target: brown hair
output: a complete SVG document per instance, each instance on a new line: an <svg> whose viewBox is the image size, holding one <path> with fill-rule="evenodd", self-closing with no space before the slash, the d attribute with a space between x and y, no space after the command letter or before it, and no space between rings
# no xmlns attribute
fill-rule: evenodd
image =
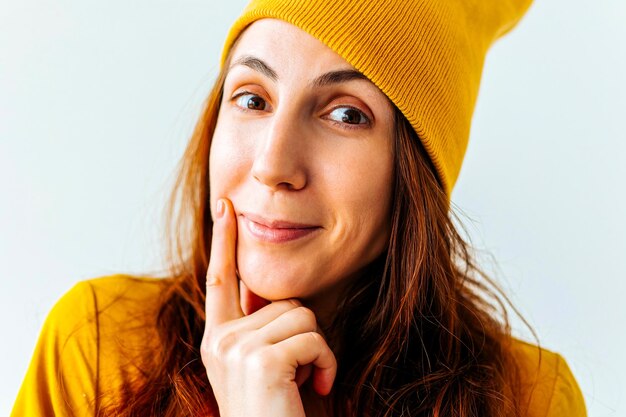
<svg viewBox="0 0 626 417"><path fill-rule="evenodd" d="M519 416L520 412L517 402L520 385L515 359L509 349L511 338L506 308L502 300L508 300L493 282L476 266L471 249L454 225L460 223L449 206L449 201L415 132L401 113L395 109L395 173L392 208L392 227L388 248L345 293L334 320L325 332L336 355L339 367L332 394L326 399L327 410L334 415L383 417L394 416ZM168 235L172 236L168 285L162 296L156 324L159 333L161 351L144 353L156 359L156 364L142 378L126 388L127 395L102 414L129 416L196 416L219 415L199 352L204 328L204 298L205 276L209 261L212 224L209 203L209 150L222 98L225 74L222 70L216 81L182 159L169 207Z"/></svg>

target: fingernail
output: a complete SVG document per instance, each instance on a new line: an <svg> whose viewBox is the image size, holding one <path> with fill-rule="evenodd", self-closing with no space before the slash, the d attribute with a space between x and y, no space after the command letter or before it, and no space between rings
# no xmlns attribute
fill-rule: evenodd
<svg viewBox="0 0 626 417"><path fill-rule="evenodd" d="M225 204L223 200L221 199L220 198L217 202L216 212L217 218L221 218L224 216L225 210Z"/></svg>

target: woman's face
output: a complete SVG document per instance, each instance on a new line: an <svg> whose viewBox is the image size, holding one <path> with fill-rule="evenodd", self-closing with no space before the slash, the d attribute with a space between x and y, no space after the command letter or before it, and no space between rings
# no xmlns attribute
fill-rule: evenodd
<svg viewBox="0 0 626 417"><path fill-rule="evenodd" d="M330 299L385 249L389 236L393 162L393 106L383 93L342 58L319 41L293 25L274 19L263 19L252 24L242 35L232 52L231 64L225 79L223 99L210 151L210 175L211 207L214 211L217 198L229 198L233 203L238 225L237 258L239 275L250 291L269 300L292 298L309 299L312 303Z"/></svg>

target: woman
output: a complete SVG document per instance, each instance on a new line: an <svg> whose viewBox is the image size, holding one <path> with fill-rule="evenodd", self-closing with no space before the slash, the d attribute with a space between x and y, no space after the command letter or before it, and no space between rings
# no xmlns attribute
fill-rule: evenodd
<svg viewBox="0 0 626 417"><path fill-rule="evenodd" d="M116 275L80 283L60 300L48 317L14 409L14 415L239 416L585 416L584 400L566 363L558 354L512 339L502 302L488 280L473 263L470 248L455 230L448 197L460 170L485 53L491 42L514 26L529 5L524 1L483 2L373 1L287 1L254 0L233 26L225 45L222 69L185 154L171 206L177 236L168 279Z"/></svg>

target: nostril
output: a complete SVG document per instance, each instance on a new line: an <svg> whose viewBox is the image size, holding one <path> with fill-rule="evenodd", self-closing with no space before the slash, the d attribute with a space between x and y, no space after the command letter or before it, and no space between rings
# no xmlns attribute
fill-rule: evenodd
<svg viewBox="0 0 626 417"><path fill-rule="evenodd" d="M253 165L252 174L253 178L260 183L275 190L283 190L296 191L305 187L307 182L306 168L298 163L293 161L282 162L275 160L269 160L261 161L257 159Z"/></svg>

